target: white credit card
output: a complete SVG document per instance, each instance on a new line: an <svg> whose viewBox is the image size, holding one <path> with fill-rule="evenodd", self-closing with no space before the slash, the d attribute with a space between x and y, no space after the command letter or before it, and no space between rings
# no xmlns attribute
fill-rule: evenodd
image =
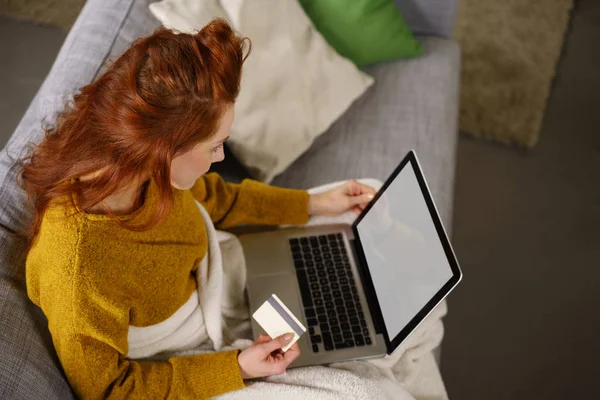
<svg viewBox="0 0 600 400"><path fill-rule="evenodd" d="M286 351L299 339L302 334L306 332L306 328L302 324L290 311L276 295L273 294L254 312L253 317L269 336L273 339L287 333L294 333L294 337L287 345L282 348L282 351Z"/></svg>

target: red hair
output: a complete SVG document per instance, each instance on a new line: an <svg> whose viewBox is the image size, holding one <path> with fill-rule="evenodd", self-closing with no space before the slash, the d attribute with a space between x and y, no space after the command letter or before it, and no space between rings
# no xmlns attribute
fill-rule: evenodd
<svg viewBox="0 0 600 400"><path fill-rule="evenodd" d="M97 81L82 88L58 119L55 125L45 129L45 137L24 160L21 173L22 183L35 210L29 233L31 240L37 235L45 211L53 201L66 196L84 212L99 204L109 196L149 171L156 184L159 195L154 215L147 223L137 226L128 225L104 207L105 212L121 225L132 230L148 230L164 219L172 207L173 201L170 179L170 168L172 159L214 135L226 106L233 104L238 94L243 63L248 54L246 50L247 39L237 36L223 19L216 19L195 34L177 34L165 28L158 29L152 35L137 40ZM92 179L81 181L76 178L99 170L103 171Z"/></svg>

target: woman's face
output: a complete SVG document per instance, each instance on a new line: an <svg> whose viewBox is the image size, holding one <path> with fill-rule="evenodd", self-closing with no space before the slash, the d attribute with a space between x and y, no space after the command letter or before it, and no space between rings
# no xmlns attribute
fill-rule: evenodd
<svg viewBox="0 0 600 400"><path fill-rule="evenodd" d="M182 190L187 190L191 188L197 180L208 171L212 163L223 161L224 157L223 143L227 140L234 118L234 106L229 105L221 118L220 124L217 133L208 141L197 145L190 151L174 158L171 165L171 185L176 188Z"/></svg>

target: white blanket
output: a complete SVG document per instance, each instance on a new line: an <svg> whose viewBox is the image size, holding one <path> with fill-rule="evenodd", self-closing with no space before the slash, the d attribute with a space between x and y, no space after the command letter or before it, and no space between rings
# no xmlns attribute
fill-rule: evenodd
<svg viewBox="0 0 600 400"><path fill-rule="evenodd" d="M327 366L316 366L290 369L284 374L250 382L246 389L221 395L218 399L275 399L280 400L309 399L447 399L447 394L432 352L440 343L443 336L443 327L441 319L446 314L446 305L443 301L394 353L381 359L340 363ZM198 270L199 301L209 340L197 349L171 353L171 355L186 355L245 348L251 344L251 333L248 308L244 298L246 271L242 248L234 234L216 230L204 208L199 205L206 224L209 242L209 251ZM352 223L356 214L349 212L337 217L312 217L307 225L339 222ZM338 182L310 189L309 193L320 193L344 182ZM381 182L369 178L360 181L377 189L381 188Z"/></svg>

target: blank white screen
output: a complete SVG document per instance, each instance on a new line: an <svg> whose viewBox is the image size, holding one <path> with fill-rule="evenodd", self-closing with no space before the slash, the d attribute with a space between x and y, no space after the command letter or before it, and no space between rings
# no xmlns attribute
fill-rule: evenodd
<svg viewBox="0 0 600 400"><path fill-rule="evenodd" d="M360 222L357 228L390 341L392 340L440 289L452 276L452 271L411 164L408 163Z"/></svg>

